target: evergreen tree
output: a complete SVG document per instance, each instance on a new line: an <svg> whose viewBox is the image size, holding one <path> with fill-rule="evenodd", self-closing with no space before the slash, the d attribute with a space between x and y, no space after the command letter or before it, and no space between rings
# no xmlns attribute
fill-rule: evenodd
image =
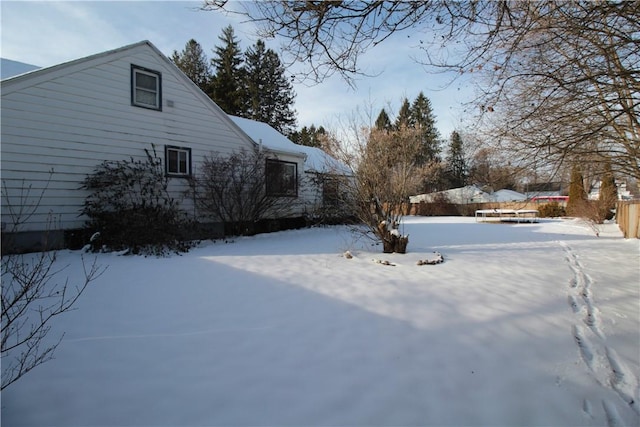
<svg viewBox="0 0 640 427"><path fill-rule="evenodd" d="M459 133L455 131L453 131L450 138L449 152L447 158L447 173L450 184L452 188L457 188L465 186L466 184L468 173L468 169L464 154L463 142Z"/></svg>
<svg viewBox="0 0 640 427"><path fill-rule="evenodd" d="M416 128L420 130L422 141L422 147L419 162L423 164L437 159L440 153L440 135L436 127L436 121L431 102L421 91L411 106L409 123Z"/></svg>
<svg viewBox="0 0 640 427"><path fill-rule="evenodd" d="M572 167L570 182L569 193L569 199L567 203L566 210L567 214L571 216L581 216L585 213L586 199L586 193L584 187L583 176L580 168L577 164Z"/></svg>
<svg viewBox="0 0 640 427"><path fill-rule="evenodd" d="M239 116L242 111L242 106L241 83L243 79L241 66L242 60L242 54L234 33L233 27L230 25L223 29L222 34L218 39L224 44L215 47L214 51L215 57L211 60L215 70L215 74L212 83L210 96L226 113Z"/></svg>
<svg viewBox="0 0 640 427"><path fill-rule="evenodd" d="M411 110L411 106L406 96L403 101L397 117L396 119L395 126L396 129L400 129L403 127L413 128L412 114Z"/></svg>
<svg viewBox="0 0 640 427"><path fill-rule="evenodd" d="M309 127L305 126L299 131L294 131L289 137L289 139L297 144L307 146L313 147L322 148L322 138L326 136L326 130L321 126L317 128L313 124Z"/></svg>
<svg viewBox="0 0 640 427"><path fill-rule="evenodd" d="M601 180L599 199L600 205L602 212L603 219L613 219L613 209L615 209L618 197L617 188L611 167L611 161L605 163L603 174Z"/></svg>
<svg viewBox="0 0 640 427"><path fill-rule="evenodd" d="M290 80L286 78L285 70L276 51L267 48L262 40L258 40L254 45L245 51L245 62L243 70L243 110L241 115L248 118L266 123L285 135L291 135L295 129L296 119L296 113L293 107L295 96Z"/></svg>
<svg viewBox="0 0 640 427"><path fill-rule="evenodd" d="M172 62L204 92L209 93L212 75L208 60L199 43L192 38L185 44L185 48L180 52L174 51L171 57Z"/></svg>
<svg viewBox="0 0 640 427"><path fill-rule="evenodd" d="M390 131L392 128L392 124L388 115L384 108L380 111L380 112L375 122L375 127L377 130L381 130Z"/></svg>

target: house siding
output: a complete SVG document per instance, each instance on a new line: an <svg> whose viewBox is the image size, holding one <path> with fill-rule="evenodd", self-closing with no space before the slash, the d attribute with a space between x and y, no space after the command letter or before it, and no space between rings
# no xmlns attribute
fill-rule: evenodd
<svg viewBox="0 0 640 427"><path fill-rule="evenodd" d="M150 149L154 143L158 156L164 160L164 144L190 148L194 174L205 156L212 152L227 154L239 149L253 147L253 142L229 120L227 116L150 44L144 42L135 45L3 81L2 86L2 128L1 155L2 179L6 196L2 199L3 229L10 227L9 202L13 208L38 204L35 213L23 227L21 231L42 231L50 228L49 219L54 218L55 228L70 229L83 227L86 218L79 216L87 192L80 189L82 180L105 160L145 159L144 149ZM131 105L131 64L160 72L162 76L162 112ZM171 189L175 197L181 198L187 180L171 177ZM182 207L188 212L196 212L186 199ZM26 198L26 188L31 188Z"/></svg>

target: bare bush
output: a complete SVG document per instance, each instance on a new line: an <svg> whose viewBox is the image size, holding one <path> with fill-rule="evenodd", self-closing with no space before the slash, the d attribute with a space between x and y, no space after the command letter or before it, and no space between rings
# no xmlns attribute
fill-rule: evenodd
<svg viewBox="0 0 640 427"><path fill-rule="evenodd" d="M96 260L87 268L83 257L84 277L75 285L70 284L68 278L63 277L64 266L59 265L56 252L47 250L45 235L44 246L40 252L28 254L11 253L2 257L1 276L2 282L1 303L0 350L2 361L2 370L1 389L4 389L38 366L53 358L55 350L63 339L49 340L48 336L54 318L71 310L90 282L98 278L105 269L97 265ZM6 232L12 235L18 233L38 209L46 188L36 197L30 197L32 187L24 186L17 200L11 200L3 181L3 206L11 222L11 227ZM10 247L17 248L12 242L5 241Z"/></svg>
<svg viewBox="0 0 640 427"><path fill-rule="evenodd" d="M402 215L411 195L415 194L424 181L423 167L418 164L417 159L421 149L421 138L418 130L404 127L396 131L371 129L366 145L362 146L359 155L360 160L356 168L354 195L357 216L383 244L383 252L388 253L392 252L405 253L408 242L408 236L402 235L399 230Z"/></svg>
<svg viewBox="0 0 640 427"><path fill-rule="evenodd" d="M309 184L319 190L317 197L312 203L313 207L307 214L309 220L316 224L337 224L354 222L355 216L354 201L352 195L352 182L353 178L344 171L338 173L321 173L313 174L309 180Z"/></svg>
<svg viewBox="0 0 640 427"><path fill-rule="evenodd" d="M264 151L258 148L251 150L242 150L227 156L216 153L206 156L201 166L199 175L193 178L191 184L199 211L211 220L224 222L232 235L253 234L257 222L264 219L270 219L290 216L296 207L297 191L290 193L281 190L285 187L290 188L289 182L280 182L284 180L295 180L296 189L298 176L283 176L276 170L270 171L267 167L270 160Z"/></svg>
<svg viewBox="0 0 640 427"><path fill-rule="evenodd" d="M152 145L152 150L145 150L146 156L143 160L132 159L117 161L106 161L97 166L95 170L84 179L81 187L90 192L84 203L82 214L89 216L87 228L100 234L90 242L93 251L108 250L126 250L133 254L146 253L161 255L168 251L182 252L189 250L190 244L186 241L184 232L189 227L189 220L186 214L180 207L180 202L169 193L169 179L165 173L161 160Z"/></svg>

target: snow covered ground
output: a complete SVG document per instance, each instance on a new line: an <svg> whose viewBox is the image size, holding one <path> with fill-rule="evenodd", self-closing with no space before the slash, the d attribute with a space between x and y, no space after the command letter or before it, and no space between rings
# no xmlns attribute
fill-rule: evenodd
<svg viewBox="0 0 640 427"><path fill-rule="evenodd" d="M410 235L408 255L388 255L343 227L305 229L241 238L229 243L208 241L186 255L160 259L99 254L97 262L109 268L82 296L75 310L57 319L51 334L66 332L53 360L37 368L2 393L2 423L6 426L160 426L413 425L488 425L637 426L640 422L640 250L638 240L624 240L614 224L604 225L598 238L590 228L576 220L545 220L536 224L476 224L473 218L408 218L402 231ZM81 274L80 252L60 252L60 261L72 278ZM434 250L445 256L444 264L418 266L416 261L435 258ZM342 256L348 249L353 259Z"/></svg>

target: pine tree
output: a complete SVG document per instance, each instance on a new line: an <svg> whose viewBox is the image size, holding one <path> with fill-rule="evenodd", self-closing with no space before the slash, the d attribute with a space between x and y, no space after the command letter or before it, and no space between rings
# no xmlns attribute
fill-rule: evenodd
<svg viewBox="0 0 640 427"><path fill-rule="evenodd" d="M215 47L214 51L215 57L211 60L215 70L215 74L212 83L210 96L226 113L239 116L242 112L242 106L241 83L243 79L241 66L242 60L242 54L234 33L233 27L230 25L223 29L222 34L218 39L224 44Z"/></svg>
<svg viewBox="0 0 640 427"><path fill-rule="evenodd" d="M380 111L380 112L375 122L375 129L383 131L381 130L389 131L392 129L392 125L389 117L387 113L384 108Z"/></svg>
<svg viewBox="0 0 640 427"><path fill-rule="evenodd" d="M395 128L399 130L403 127L413 128L412 114L411 110L411 106L407 98L404 98L402 104L395 122Z"/></svg>
<svg viewBox="0 0 640 427"><path fill-rule="evenodd" d="M203 91L206 93L210 91L210 87L212 75L208 60L199 43L192 38L185 44L185 48L180 52L174 51L171 57L172 62Z"/></svg>
<svg viewBox="0 0 640 427"><path fill-rule="evenodd" d="M248 118L266 123L285 135L290 135L294 131L296 123L296 113L293 107L295 96L291 82L286 76L285 70L277 53L271 49L267 49L263 41L259 39L254 45L246 50L243 76L244 102L243 116Z"/></svg>
<svg viewBox="0 0 640 427"><path fill-rule="evenodd" d="M437 160L440 153L440 135L436 127L436 121L431 102L421 91L411 106L409 123L416 128L420 130L423 148L422 148L419 162L423 164L428 162Z"/></svg>
<svg viewBox="0 0 640 427"><path fill-rule="evenodd" d="M572 167L569 191L569 199L566 207L566 211L569 216L581 216L585 213L586 201L586 193L584 187L583 176L580 168L577 164Z"/></svg>
<svg viewBox="0 0 640 427"><path fill-rule="evenodd" d="M450 138L449 152L447 158L447 174L452 188L457 188L465 186L466 184L468 173L468 167L464 155L464 151L463 142L459 133L455 131L453 131Z"/></svg>
<svg viewBox="0 0 640 427"><path fill-rule="evenodd" d="M307 146L313 147L322 148L322 138L326 136L326 130L320 125L317 129L313 123L310 127L304 126L300 131L296 131L292 133L289 137L289 139L297 144Z"/></svg>

